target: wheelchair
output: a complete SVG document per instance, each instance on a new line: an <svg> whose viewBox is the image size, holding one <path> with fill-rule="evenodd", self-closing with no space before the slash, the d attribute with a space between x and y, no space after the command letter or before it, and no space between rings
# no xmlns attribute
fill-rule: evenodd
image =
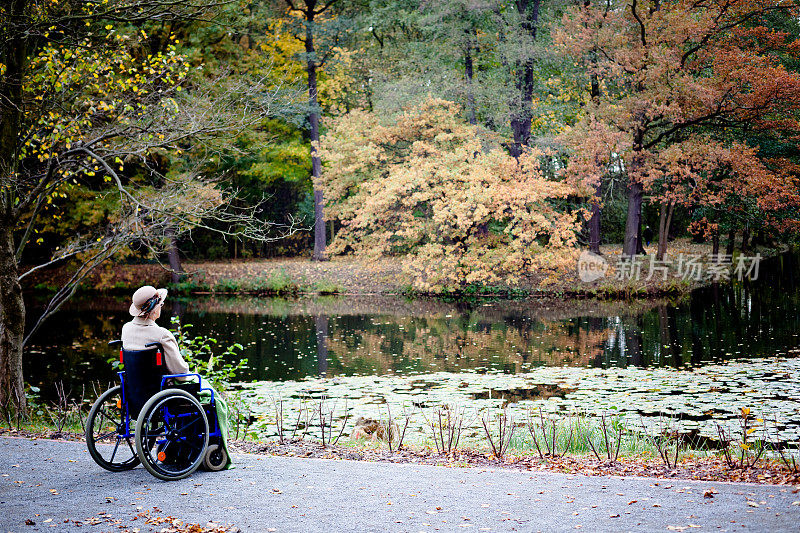
<svg viewBox="0 0 800 533"><path fill-rule="evenodd" d="M167 481L185 478L201 467L210 471L218 471L224 468L228 460L217 418L214 391L201 385L200 374L169 374L162 359L162 346L157 343L148 344L145 350L125 350L118 339L108 345L120 344L120 360L124 369L118 373L121 383L102 393L94 403L87 418L85 432L88 451L97 464L107 470L117 472L133 469L140 463L154 476ZM175 378L195 376L198 382L181 382Z"/></svg>

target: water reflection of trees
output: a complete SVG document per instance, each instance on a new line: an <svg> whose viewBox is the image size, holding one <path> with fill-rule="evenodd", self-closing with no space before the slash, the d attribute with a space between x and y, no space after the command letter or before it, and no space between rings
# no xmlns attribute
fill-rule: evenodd
<svg viewBox="0 0 800 533"><path fill-rule="evenodd" d="M708 361L786 353L800 344L800 294L795 277L799 267L795 256L788 256L769 268L762 268L758 282L712 286L692 292L691 297L678 302L658 301L612 302L539 299L489 302L481 300L463 303L385 296L330 297L287 299L267 298L171 298L160 324L168 324L168 313L194 325L194 332L218 338L221 346L239 343L246 347L241 356L249 358L250 368L239 377L244 380L298 380L307 376L449 371L492 369L515 374L537 366L670 366L699 365ZM118 337L123 323L129 320L127 298L90 297L71 300L28 347L24 363L28 382L42 387L46 396L55 381L62 379L75 390L93 380L110 381L116 377L107 360L113 356L105 342ZM26 303L35 309L36 299L31 299Z"/></svg>
<svg viewBox="0 0 800 533"><path fill-rule="evenodd" d="M493 323L467 318L377 318L357 329L351 321L343 317L331 321L331 333L328 339L328 351L338 362L332 370L338 373L371 373L457 371L467 369L473 370L489 368L510 373L517 373L533 366L588 366L603 354L603 343L608 334L607 328L589 329L585 324L555 321L528 322L527 327L499 322Z"/></svg>
<svg viewBox="0 0 800 533"><path fill-rule="evenodd" d="M123 315L115 313L72 313L60 313L48 326L43 328L34 340L25 349L23 372L28 383L41 388L41 398L49 402L57 397L54 384L63 382L65 391L70 392L75 397L80 397L85 388L87 398L91 396L92 383L98 383L103 389L118 377L107 360L114 355L106 343L120 337ZM53 327L57 319L59 327Z"/></svg>

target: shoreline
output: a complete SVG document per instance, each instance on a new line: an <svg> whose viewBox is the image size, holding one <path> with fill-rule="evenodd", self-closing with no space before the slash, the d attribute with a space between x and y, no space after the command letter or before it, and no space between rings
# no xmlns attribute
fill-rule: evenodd
<svg viewBox="0 0 800 533"><path fill-rule="evenodd" d="M77 292L92 291L107 295L126 295L144 283L166 287L175 295L279 297L335 296L389 296L422 299L452 300L487 299L513 300L545 298L613 300L628 300L658 298L681 298L693 290L715 284L711 279L694 280L671 273L665 280L617 279L609 277L587 282L578 279L577 270L566 273L558 283L544 286L535 276L517 286L470 286L458 291L425 292L413 288L412 281L403 271L400 258L385 258L369 261L351 256L337 256L328 261L314 262L305 257L195 262L184 263L184 279L176 284L170 282L170 271L158 264L121 264L109 263L98 269L87 278ZM38 295L52 293L71 274L68 265L34 273L24 286L26 293ZM712 246L681 240L673 243L671 254L709 255ZM607 245L601 249L604 257L613 261L621 253L617 245ZM765 259L785 253L786 249L763 248L756 251ZM648 265L650 256L642 256L644 270Z"/></svg>
<svg viewBox="0 0 800 533"><path fill-rule="evenodd" d="M632 477L655 479L666 482L695 481L795 487L794 493L800 490L800 474L791 472L777 460L763 460L762 464L745 469L729 468L721 457L689 455L680 458L677 465L669 467L657 458L641 454L633 456L621 456L617 461L599 460L589 455L568 454L564 456L539 458L532 453L509 452L502 460L495 458L490 451L466 448L450 454L439 453L429 447L405 447L390 452L381 441L368 443L334 444L325 445L310 440L296 439L290 442L239 440L229 439L230 452L266 456L380 463L411 464L457 468L479 469L496 468L524 471L552 472L560 474L625 478ZM3 427L0 431L0 437L61 442L85 442L82 434L72 432L50 433L28 430L13 430Z"/></svg>

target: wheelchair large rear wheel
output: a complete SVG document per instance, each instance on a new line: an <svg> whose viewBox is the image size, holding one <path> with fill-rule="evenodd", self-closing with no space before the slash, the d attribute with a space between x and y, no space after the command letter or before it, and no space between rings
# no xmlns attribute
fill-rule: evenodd
<svg viewBox="0 0 800 533"><path fill-rule="evenodd" d="M96 400L91 409L87 418L85 433L86 442L89 453L96 463L109 471L116 472L129 470L140 464L130 436L125 437L125 416L122 395L121 386L115 386L104 393Z"/></svg>
<svg viewBox="0 0 800 533"><path fill-rule="evenodd" d="M193 396L187 392L176 389L165 389L151 397L144 405L136 425L135 441L137 453L144 467L153 475L163 480L177 480L189 476L203 463L209 438L209 424L202 404Z"/></svg>

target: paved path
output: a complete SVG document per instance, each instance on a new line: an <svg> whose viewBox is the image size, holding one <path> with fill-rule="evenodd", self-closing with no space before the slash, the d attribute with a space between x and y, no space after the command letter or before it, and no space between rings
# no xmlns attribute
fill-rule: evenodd
<svg viewBox="0 0 800 533"><path fill-rule="evenodd" d="M82 443L0 437L0 531L42 531L160 531L164 526L147 526L142 519L131 520L138 513L156 507L165 515L204 525L209 521L234 524L247 532L292 532L547 531L800 531L800 495L788 487L630 478L589 477L498 469L459 468L288 458L235 454L236 469L218 473L200 472L178 482L160 482L141 467L125 473L111 474L94 464ZM703 493L711 487L718 493L705 499ZM85 523L92 516L99 525Z"/></svg>

